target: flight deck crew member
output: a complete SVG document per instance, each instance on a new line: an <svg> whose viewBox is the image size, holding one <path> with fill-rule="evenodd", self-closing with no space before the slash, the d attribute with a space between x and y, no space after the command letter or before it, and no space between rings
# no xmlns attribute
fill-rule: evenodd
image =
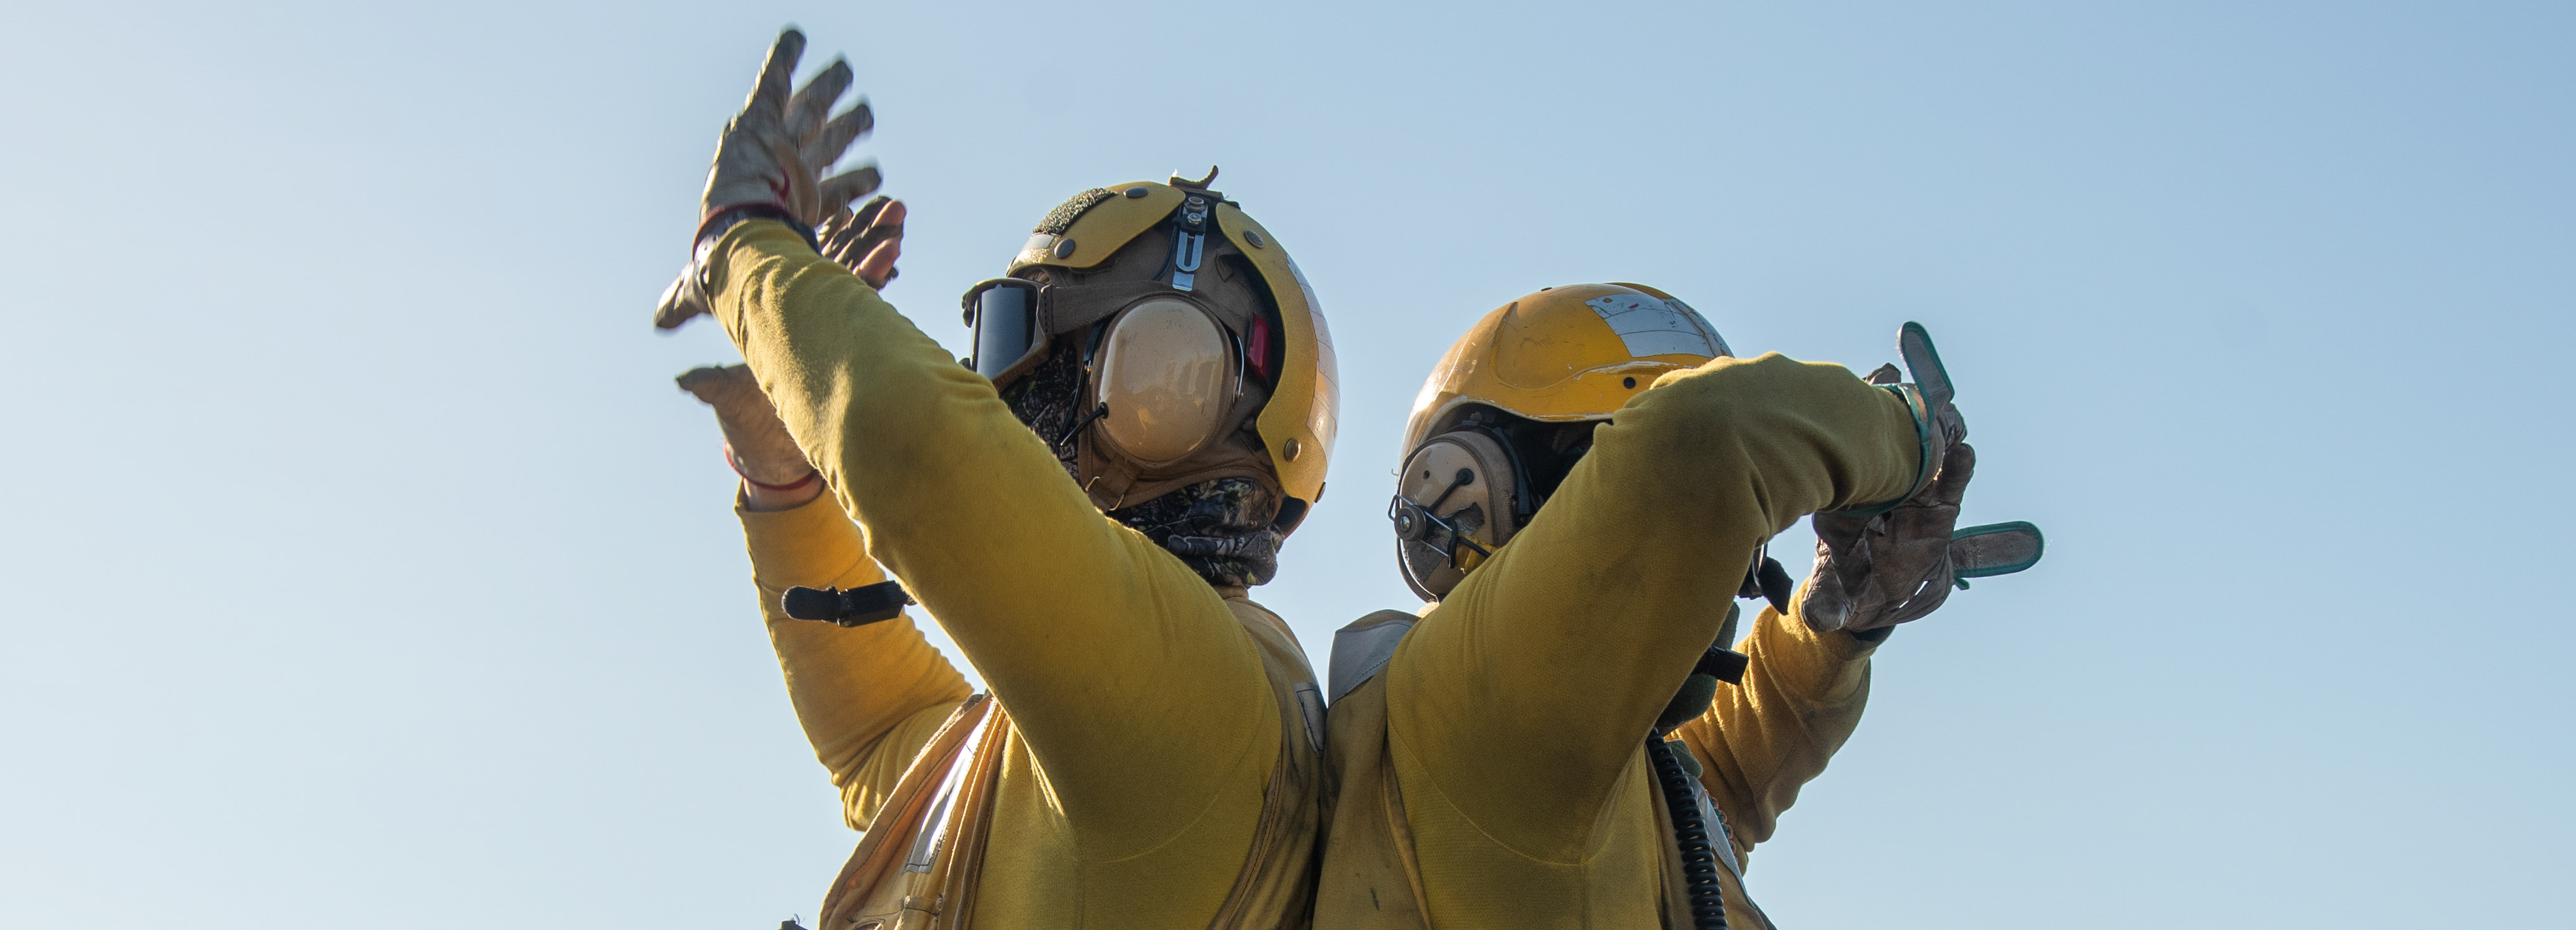
<svg viewBox="0 0 2576 930"><path fill-rule="evenodd" d="M1741 892L1741 863L1855 727L1867 693L1869 655L1893 623L1935 607L1951 580L1939 563L1973 459L1954 409L1913 386L1774 355L1739 360L1698 313L1663 292L1638 285L1573 285L1530 294L1487 315L1451 347L1416 400L1393 504L1400 569L1426 604L1418 614L1385 610L1346 627L1335 643L1330 675L1327 826L1315 921L1330 928L1710 928L1721 905L1730 928L1769 926ZM1747 579L1764 541L1802 516L1837 510L1868 526L1876 561L1841 533L1787 613L1764 607L1741 642L1740 687L1716 688L1706 665L1733 636L1738 595L1762 588L1788 603L1787 577ZM1676 807L1701 826L1696 854L1676 826Z"/></svg>
<svg viewBox="0 0 2576 930"><path fill-rule="evenodd" d="M1303 655L1283 621L1245 596L1272 577L1277 547L1322 491L1336 408L1333 355L1320 310L1278 241L1205 182L1128 183L1085 191L1047 214L1003 278L977 285L964 299L976 350L962 365L878 296L900 207L877 206L873 223L843 207L875 185L821 179L865 118L828 115L850 76L839 62L790 97L789 80L803 37L784 33L744 111L725 129L703 202L696 257L656 319L673 326L701 308L721 321L803 462L745 452L762 408L720 371L683 378L720 405L736 464L755 485L740 508L765 614L800 719L864 837L815 930L915 926L1187 928L1305 926L1311 895L1322 703ZM955 669L925 642L909 617L847 629L785 618L778 601L788 586L859 588L885 579L880 563L937 619L990 685L993 701L972 697ZM890 854L882 874L861 868L878 837L918 835ZM822 491L800 505L795 489L808 462ZM841 256L859 275L817 252L874 236Z"/></svg>

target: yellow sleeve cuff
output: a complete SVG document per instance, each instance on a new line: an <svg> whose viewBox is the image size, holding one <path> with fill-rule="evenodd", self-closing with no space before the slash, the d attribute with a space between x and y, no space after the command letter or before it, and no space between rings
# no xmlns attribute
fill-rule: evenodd
<svg viewBox="0 0 2576 930"><path fill-rule="evenodd" d="M1816 633L1795 617L1765 606L1739 650L1753 656L1763 664L1767 676L1784 691L1826 703L1843 697L1861 682L1855 667L1866 660L1877 645L1841 632Z"/></svg>
<svg viewBox="0 0 2576 930"><path fill-rule="evenodd" d="M834 495L825 494L797 507L780 511L751 511L738 495L735 510L743 525L756 583L766 590L780 591L793 586L849 588L884 581L884 573L869 557L860 529L842 509Z"/></svg>

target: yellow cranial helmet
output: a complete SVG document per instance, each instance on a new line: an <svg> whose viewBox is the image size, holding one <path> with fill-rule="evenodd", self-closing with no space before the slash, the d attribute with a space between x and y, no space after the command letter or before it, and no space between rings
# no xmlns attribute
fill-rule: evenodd
<svg viewBox="0 0 2576 930"><path fill-rule="evenodd" d="M1288 532L1323 491L1338 413L1337 369L1330 335L1314 293L1280 242L1232 202L1207 187L1209 180L1127 183L1084 191L1048 213L1001 278L977 284L963 298L968 323L976 329L973 365L1012 400L1015 383L1049 378L1065 409L1027 420L1058 448L1077 480L1103 511L1130 506L1200 482L1233 476L1266 485L1283 495L1278 530Z"/></svg>
<svg viewBox="0 0 2576 930"><path fill-rule="evenodd" d="M1691 368L1732 353L1717 332L1692 308L1662 291L1636 284L1585 284L1550 288L1518 299L1484 316L1448 350L1417 396L1407 430L1397 489L1389 514L1399 539L1399 564L1409 585L1425 599L1439 599L1528 520L1589 447L1591 430L1667 372Z"/></svg>

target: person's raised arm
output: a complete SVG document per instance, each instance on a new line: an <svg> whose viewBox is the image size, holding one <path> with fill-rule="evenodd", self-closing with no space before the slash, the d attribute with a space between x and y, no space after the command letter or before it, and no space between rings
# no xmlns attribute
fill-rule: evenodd
<svg viewBox="0 0 2576 930"><path fill-rule="evenodd" d="M1868 696L1870 656L1896 625L1926 615L1946 601L1952 585L1950 546L1964 494L1977 466L1974 448L1961 441L1948 448L1936 477L1926 489L1879 517L1818 516L1818 560L1785 614L1766 608L1737 648L1750 659L1739 685L1719 688L1709 710L1675 730L1702 763L1702 782L1728 821L1730 835L1741 853L1772 836L1779 814L1794 803L1802 785L1816 777L1857 726ZM1955 440L1965 434L1955 417L1946 438ZM1805 613L1815 607L1832 615L1823 619Z"/></svg>
<svg viewBox="0 0 2576 930"><path fill-rule="evenodd" d="M1794 803L1802 786L1823 772L1829 759L1853 733L1862 715L1869 692L1869 657L1885 633L1814 632L1794 617L1764 607L1736 648L1750 658L1741 682L1719 687L1708 711L1674 730L1703 765L1701 780L1725 818L1729 837L1742 855L1773 834L1779 814Z"/></svg>
<svg viewBox="0 0 2576 930"><path fill-rule="evenodd" d="M678 384L712 408L723 434L725 458L743 480L737 505L752 563L759 609L782 668L799 721L842 797L845 817L852 827L864 829L921 744L969 691L956 669L928 645L909 616L852 629L786 617L780 597L792 586L855 588L884 581L855 526L833 501L819 500L824 483L792 439L744 365L702 367L681 375Z"/></svg>
<svg viewBox="0 0 2576 930"><path fill-rule="evenodd" d="M800 192L820 187L815 142L841 120L825 116L847 77L838 65L791 98L785 87L796 55L783 38L743 115L729 126L710 177L700 261L688 284L702 291L789 429L865 534L866 547L944 625L1007 708L1066 809L1105 854L1157 842L1181 828L1218 785L1239 783L1245 771L1266 772L1278 741L1278 722L1256 649L1211 587L1175 557L1099 513L1041 441L1014 417L986 380L962 366L855 275L817 254L800 221ZM801 153L805 164L779 167L780 152ZM1139 777L1150 777L1155 791L1136 791Z"/></svg>
<svg viewBox="0 0 2576 930"><path fill-rule="evenodd" d="M752 562L762 618L778 658L796 716L844 801L844 816L853 828L864 829L917 750L971 691L961 674L922 636L910 614L854 628L786 617L779 604L786 589L793 586L853 588L884 581L884 574L867 554L859 530L831 499L818 499L786 510L764 511L737 505Z"/></svg>
<svg viewBox="0 0 2576 930"><path fill-rule="evenodd" d="M1577 854L1613 784L1703 650L1714 640L1759 544L1807 513L1892 501L1912 492L1924 466L1918 419L1905 400L1834 365L1799 363L1774 354L1751 360L1725 358L1662 378L1594 433L1592 448L1529 524L1458 586L1410 635L1389 666L1390 737L1399 754L1422 760L1441 795L1498 839L1536 855Z"/></svg>

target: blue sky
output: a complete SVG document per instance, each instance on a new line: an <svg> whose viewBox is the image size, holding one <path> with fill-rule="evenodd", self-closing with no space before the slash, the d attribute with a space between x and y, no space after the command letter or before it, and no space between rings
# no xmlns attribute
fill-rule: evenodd
<svg viewBox="0 0 2576 930"><path fill-rule="evenodd" d="M1602 279L1651 282L1695 304L1737 348L1874 367L1910 318L1938 336L1982 457L1966 519L2039 521L2052 545L2037 571L1977 585L1881 651L1868 720L1754 858L1753 891L1783 926L2566 927L2575 735L2569 608L2551 594L2569 556L2567 369L2576 281L2575 11L2540 3L949 4L18 5L0 13L0 170L15 180L0 233L9 397L0 424L0 924L52 928L184 911L196 926L750 926L810 912L852 839L794 722L756 619L713 423L668 377L733 354L713 327L658 337L645 321L683 251L708 153L781 23L809 31L809 69L845 51L879 114L866 154L914 209L895 303L956 346L955 294L999 269L1041 212L1077 189L1223 165L1220 185L1296 253L1332 319L1346 392L1332 488L1259 594L1320 654L1337 625L1409 602L1381 514L1406 406L1441 350L1476 316L1537 287ZM1806 535L1774 546L1803 572Z"/></svg>

